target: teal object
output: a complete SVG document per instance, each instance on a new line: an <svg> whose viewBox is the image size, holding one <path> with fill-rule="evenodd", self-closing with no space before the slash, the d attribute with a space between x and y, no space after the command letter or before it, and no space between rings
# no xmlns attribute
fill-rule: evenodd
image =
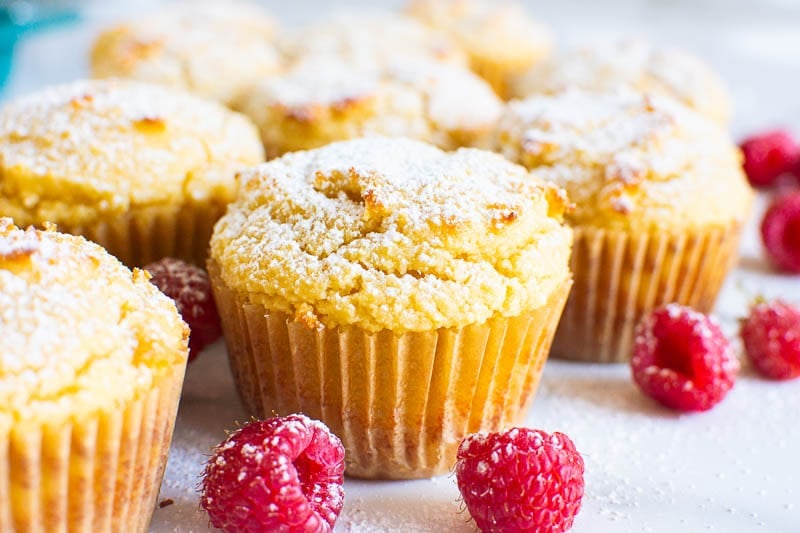
<svg viewBox="0 0 800 533"><path fill-rule="evenodd" d="M49 8L34 8L33 16L23 21L16 20L12 9L7 7L0 7L0 96L1 96L11 70L14 54L14 48L16 44L25 34L58 24L74 21L78 18L76 13L68 10Z"/></svg>

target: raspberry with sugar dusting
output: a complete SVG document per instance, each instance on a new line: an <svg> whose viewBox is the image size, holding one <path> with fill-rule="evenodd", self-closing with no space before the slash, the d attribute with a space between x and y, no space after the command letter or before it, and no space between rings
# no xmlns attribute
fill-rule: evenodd
<svg viewBox="0 0 800 533"><path fill-rule="evenodd" d="M253 421L232 434L216 448L207 463L203 474L201 504L208 513L212 524L226 532L331 532L343 504L344 449L340 440L322 423L299 414L277 417L262 421Z"/></svg>
<svg viewBox="0 0 800 533"><path fill-rule="evenodd" d="M151 281L165 294L174 300L177 308L183 319L190 328L189 349L189 361L194 360L201 350L218 339L222 333L218 312L214 301L208 276L204 269L175 258L165 258L159 261L149 264L145 268L152 276Z"/></svg>
<svg viewBox="0 0 800 533"><path fill-rule="evenodd" d="M764 216L761 226L761 235L767 254L772 262L781 270L793 273L800 273L800 193L795 192L780 197L773 202Z"/></svg>
<svg viewBox="0 0 800 533"><path fill-rule="evenodd" d="M800 377L800 309L780 300L770 302L760 302L753 306L748 317L742 321L740 333L748 357L758 371L766 377L777 380L786 380Z"/></svg>
<svg viewBox="0 0 800 533"><path fill-rule="evenodd" d="M513 428L503 432L470 435L461 442L455 469L458 487L469 512L482 532L498 533L528 531L540 533L560 533L570 529L581 504L584 491L584 462L568 435L557 432L550 434L538 429Z"/></svg>
<svg viewBox="0 0 800 533"><path fill-rule="evenodd" d="M706 411L721 401L733 386L739 367L733 348L716 321L711 317L677 304L668 304L646 315L636 327L631 367L634 380L643 392L667 407L682 411Z"/></svg>

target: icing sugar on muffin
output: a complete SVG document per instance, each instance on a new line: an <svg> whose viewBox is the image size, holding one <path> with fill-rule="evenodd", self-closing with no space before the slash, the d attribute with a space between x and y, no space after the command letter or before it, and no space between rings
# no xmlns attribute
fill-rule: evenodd
<svg viewBox="0 0 800 533"><path fill-rule="evenodd" d="M558 189L539 184L523 168L489 152L465 148L449 154L425 143L404 139L371 138L335 143L316 150L288 154L243 174L241 194L214 230L209 271L225 329L234 376L246 407L256 414L302 411L325 422L345 442L349 474L364 477L420 477L445 471L453 465L457 444L466 433L497 428L517 421L532 398L572 278L567 266L571 242L571 231L560 222L566 202Z"/></svg>
<svg viewBox="0 0 800 533"><path fill-rule="evenodd" d="M549 31L541 24L532 18L521 5L513 2L482 0L411 0L407 7L407 13L432 27L446 32L466 51L472 69L490 83L499 95L506 97L510 96L508 84L513 77L525 72L548 56L551 49L551 37Z"/></svg>
<svg viewBox="0 0 800 533"><path fill-rule="evenodd" d="M406 60L361 67L338 61L317 60L305 61L283 76L268 78L243 97L237 106L259 126L267 155L271 157L291 151L318 147L330 142L364 136L410 137L430 142L447 149L479 143L491 130L502 109L501 102L484 81L463 67L419 60Z"/></svg>
<svg viewBox="0 0 800 533"><path fill-rule="evenodd" d="M235 171L263 161L263 152L256 129L245 118L217 104L186 93L159 86L120 80L89 80L49 88L8 103L0 111L0 214L12 217L21 225L55 222L66 232L84 235L101 244L127 264L140 265L167 255L195 261L203 261L213 225L235 193Z"/></svg>
<svg viewBox="0 0 800 533"><path fill-rule="evenodd" d="M577 281L553 348L556 355L593 360L627 360L633 325L641 315L661 303L678 302L707 312L712 308L724 278L736 261L738 239L752 203L752 193L742 172L738 150L718 125L670 98L624 90L605 94L569 91L552 96L535 96L509 104L497 127L493 141L495 150L533 170L537 176L564 188L577 207L566 217L576 230L572 266Z"/></svg>
<svg viewBox="0 0 800 533"><path fill-rule="evenodd" d="M130 271L99 246L78 237L50 231L20 230L6 217L0 223L0 445L0 520L1 531L103 531L120 528L127 531L146 531L157 496L169 446L186 362L188 332L173 303L151 284L145 271Z"/></svg>
<svg viewBox="0 0 800 533"><path fill-rule="evenodd" d="M425 26L413 18L398 14L368 11L363 13L336 13L324 21L311 24L286 34L281 40L281 47L289 62L299 62L314 58L344 62L359 67L368 67L398 60L417 59L427 61L437 61L465 65L468 59L459 45L445 33Z"/></svg>
<svg viewBox="0 0 800 533"><path fill-rule="evenodd" d="M94 77L121 77L162 84L192 91L227 104L252 83L280 70L282 61L274 43L275 35L275 24L272 18L256 5L244 2L218 2L205 0L198 2L182 2L160 10L142 18L126 22L107 29L96 38L91 54L91 69Z"/></svg>
<svg viewBox="0 0 800 533"><path fill-rule="evenodd" d="M517 78L512 85L512 95L519 98L537 94L551 94L570 88L594 92L615 91L622 85L653 94L669 96L681 102L720 125L727 126L731 113L730 99L723 82L710 68L699 59L684 51L674 48L656 46L641 40L622 40L603 43L595 43L559 54Z"/></svg>

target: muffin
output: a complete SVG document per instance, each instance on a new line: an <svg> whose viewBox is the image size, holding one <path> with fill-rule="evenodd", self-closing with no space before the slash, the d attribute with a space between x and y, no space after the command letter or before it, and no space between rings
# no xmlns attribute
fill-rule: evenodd
<svg viewBox="0 0 800 533"><path fill-rule="evenodd" d="M315 148L331 142L365 136L409 137L432 143L446 149L478 144L489 135L502 110L501 102L486 83L464 67L421 60L357 66L350 63L308 59L283 76L268 78L243 97L236 108L249 116L258 127L268 157L275 157L291 151Z"/></svg>
<svg viewBox="0 0 800 533"><path fill-rule="evenodd" d="M727 127L731 113L730 99L722 80L701 60L681 50L667 47L658 47L646 42L637 40L623 40L603 43L597 43L568 51L538 65L513 80L511 84L511 97L522 98L538 94L553 94L570 88L584 91L599 92L615 91L623 86L657 95L670 96L722 126Z"/></svg>
<svg viewBox="0 0 800 533"><path fill-rule="evenodd" d="M410 17L399 14L367 11L362 13L339 12L323 20L284 34L278 43L289 64L295 64L315 58L319 61L335 60L359 67L370 67L376 64L384 64L399 60L418 60L442 62L463 65L467 65L467 57L459 45L445 33L428 27Z"/></svg>
<svg viewBox="0 0 800 533"><path fill-rule="evenodd" d="M116 25L103 31L94 42L90 58L92 75L97 78L120 77L161 84L191 91L226 104L254 82L280 70L282 61L274 43L275 25L272 18L256 5L240 2L202 2L182 2L160 10L142 18Z"/></svg>
<svg viewBox="0 0 800 533"><path fill-rule="evenodd" d="M325 422L345 444L348 475L369 478L417 478L446 472L453 465L459 441L469 433L517 424L531 402L572 279L568 267L572 231L561 223L565 200L560 190L536 182L523 168L487 151L465 148L449 154L425 143L404 139L369 138L335 143L316 150L289 154L242 174L242 192L217 225L211 243L209 273L222 320L235 382L247 411L258 416L301 412Z"/></svg>
<svg viewBox="0 0 800 533"><path fill-rule="evenodd" d="M576 232L571 264L576 283L554 341L552 353L556 356L587 361L624 361L629 359L633 327L644 313L663 303L678 302L707 313L711 310L726 274L734 267L742 225L748 216L753 194L742 172L739 152L719 126L673 99L629 91L600 94L572 91L553 96L538 96L511 103L499 121L493 146L511 160L535 170L536 175L565 189L576 207L566 218Z"/></svg>
<svg viewBox="0 0 800 533"><path fill-rule="evenodd" d="M0 219L0 438L0 531L147 531L167 458L186 363L188 331L171 300L162 295L149 281L145 271L127 269L100 247L80 237L55 232L17 229L9 218Z"/></svg>
<svg viewBox="0 0 800 533"><path fill-rule="evenodd" d="M111 80L90 80L53 87L10 102L0 109L0 216L11 216L19 225L39 225L46 221L57 223L62 231L82 235L102 245L128 265L141 265L168 255L203 264L213 226L235 193L235 171L264 161L257 131L247 119L215 103L176 90L131 81Z"/></svg>
<svg viewBox="0 0 800 533"><path fill-rule="evenodd" d="M539 63L549 55L551 50L551 35L545 27L530 16L520 4L509 2L496 2L488 0L410 0L407 9L408 14L428 25L446 32L467 52L471 68L490 83L501 97L507 98L511 95L508 84L516 77L521 75Z"/></svg>

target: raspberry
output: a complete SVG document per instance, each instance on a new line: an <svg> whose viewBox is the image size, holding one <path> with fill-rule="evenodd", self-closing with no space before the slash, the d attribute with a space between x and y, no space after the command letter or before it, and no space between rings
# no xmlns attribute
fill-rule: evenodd
<svg viewBox="0 0 800 533"><path fill-rule="evenodd" d="M747 355L757 370L766 377L778 380L794 379L800 376L800 309L782 301L778 300L770 303L759 303L753 306L749 315L742 323L740 332Z"/></svg>
<svg viewBox="0 0 800 533"><path fill-rule="evenodd" d="M525 428L513 428L504 432L485 434L474 434L467 437L460 444L455 469L458 487L469 512L482 532L506 532L535 531L539 533L560 533L570 529L580 508L584 490L584 461L567 435L557 432L551 435L541 430Z"/></svg>
<svg viewBox="0 0 800 533"><path fill-rule="evenodd" d="M208 513L212 524L225 532L331 532L343 504L344 448L339 438L333 435L324 424L302 415L292 415L261 421L254 421L233 433L223 442L217 446L206 464L201 485L201 505Z"/></svg>
<svg viewBox="0 0 800 533"><path fill-rule="evenodd" d="M739 366L732 347L715 320L708 316L677 304L668 304L645 316L635 329L635 337L631 365L634 380L644 393L668 407L682 411L706 411L721 401L733 386Z"/></svg>
<svg viewBox="0 0 800 533"><path fill-rule="evenodd" d="M785 173L790 172L800 158L800 148L791 134L782 130L775 130L751 137L743 141L740 146L744 156L743 168L751 184L757 187L768 187L774 184L778 177Z"/></svg>
<svg viewBox="0 0 800 533"><path fill-rule="evenodd" d="M800 192L794 192L781 197L774 201L765 214L761 224L761 235L767 254L774 264L782 270L795 273L800 273Z"/></svg>
<svg viewBox="0 0 800 533"><path fill-rule="evenodd" d="M190 329L189 348L189 361L192 361L203 348L217 340L222 334L219 316L213 297L207 273L201 268L174 258L165 258L157 262L152 263L144 267L152 276L151 282L157 286L162 292L174 300L177 308L183 319L188 325Z"/></svg>

